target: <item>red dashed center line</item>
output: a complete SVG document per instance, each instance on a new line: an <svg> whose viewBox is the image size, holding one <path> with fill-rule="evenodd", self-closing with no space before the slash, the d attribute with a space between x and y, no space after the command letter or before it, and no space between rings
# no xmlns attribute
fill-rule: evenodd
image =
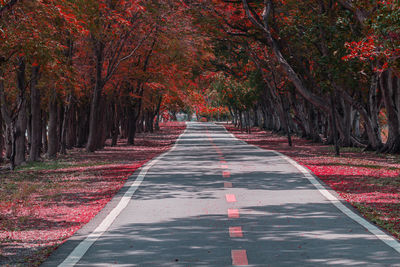
<svg viewBox="0 0 400 267"><path fill-rule="evenodd" d="M230 182L224 182L224 188L232 188L233 186L234 185Z"/></svg>
<svg viewBox="0 0 400 267"><path fill-rule="evenodd" d="M247 253L246 250L231 250L232 264L234 266L244 266L248 265ZM210 142L219 156L220 164L220 169L227 169L229 168L221 150L213 141L213 139L206 128L208 138ZM229 227L229 234L231 238L239 238L243 237L243 232L241 226L234 227ZM228 209L228 218L239 218L239 209ZM225 195L227 203L232 203L237 202L235 194L227 194ZM223 178L229 178L232 174L228 171L223 171L222 174ZM224 182L224 188L232 188L233 184L230 182Z"/></svg>
<svg viewBox="0 0 400 267"><path fill-rule="evenodd" d="M225 178L229 178L230 176L230 172L228 171L223 171L222 175L224 179Z"/></svg>
<svg viewBox="0 0 400 267"><path fill-rule="evenodd" d="M243 237L243 234L242 227L238 226L240 227L229 227L229 231L230 237L234 238L239 237Z"/></svg>
<svg viewBox="0 0 400 267"><path fill-rule="evenodd" d="M236 202L236 198L234 194L226 194L226 200L229 204L230 203Z"/></svg>
<svg viewBox="0 0 400 267"><path fill-rule="evenodd" d="M248 265L248 262L246 250L232 250L231 252L232 260L232 264L235 266L243 266Z"/></svg>
<svg viewBox="0 0 400 267"><path fill-rule="evenodd" d="M237 209L228 209L228 217L231 218L237 218L241 217L239 215L239 210Z"/></svg>

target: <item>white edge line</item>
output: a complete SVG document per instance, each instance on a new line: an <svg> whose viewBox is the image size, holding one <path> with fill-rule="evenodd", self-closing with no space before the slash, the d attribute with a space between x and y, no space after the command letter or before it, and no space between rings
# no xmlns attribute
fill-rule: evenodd
<svg viewBox="0 0 400 267"><path fill-rule="evenodd" d="M77 245L71 253L67 257L63 262L58 265L58 267L66 267L75 266L88 250L97 240L100 237L104 234L117 217L124 209L128 204L132 196L141 184L150 168L160 160L176 148L180 139L187 132L188 126L185 122L186 127L185 131L178 137L174 144L172 148L152 160L142 167L135 181L131 184L129 188L122 197L116 207L107 215L96 229Z"/></svg>
<svg viewBox="0 0 400 267"><path fill-rule="evenodd" d="M289 157L277 151L265 149L259 147L248 143L244 141L239 139L231 133L223 126L226 132L232 136L235 139L243 143L257 148L262 150L267 151L274 153L284 159L300 171L321 194L342 212L350 218L362 226L379 239L385 243L399 253L400 253L400 243L393 237L389 235L359 215L355 213L343 204L342 201L332 194L316 179L314 174L308 169L304 167Z"/></svg>

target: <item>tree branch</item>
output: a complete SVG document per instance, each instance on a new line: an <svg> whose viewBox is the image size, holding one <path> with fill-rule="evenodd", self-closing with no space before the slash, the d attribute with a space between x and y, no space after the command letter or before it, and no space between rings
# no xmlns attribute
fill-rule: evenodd
<svg viewBox="0 0 400 267"><path fill-rule="evenodd" d="M329 112L329 108L323 99L317 95L313 93L305 86L303 82L295 71L285 58L281 52L277 41L273 38L268 25L268 20L271 13L271 0L264 0L264 10L262 14L263 20L263 25L257 21L251 12L247 0L242 0L246 15L247 15L250 21L264 32L266 40L268 44L271 48L274 54L276 59L283 70L300 94L311 103L325 112Z"/></svg>
<svg viewBox="0 0 400 267"><path fill-rule="evenodd" d="M150 36L153 31L154 30L151 30L148 35L145 36L131 52L126 56L120 59L114 66L107 74L104 80L104 83L108 81L113 76L115 72L118 68L120 64L130 58L135 55L137 50L141 47L145 40Z"/></svg>
<svg viewBox="0 0 400 267"><path fill-rule="evenodd" d="M339 3L346 9L354 13L357 19L361 25L364 25L367 18L367 16L364 11L354 6L351 0L338 0Z"/></svg>
<svg viewBox="0 0 400 267"><path fill-rule="evenodd" d="M1 18L4 12L11 9L11 8L19 2L23 0L10 0L9 2L4 5L5 6L0 7L0 18Z"/></svg>

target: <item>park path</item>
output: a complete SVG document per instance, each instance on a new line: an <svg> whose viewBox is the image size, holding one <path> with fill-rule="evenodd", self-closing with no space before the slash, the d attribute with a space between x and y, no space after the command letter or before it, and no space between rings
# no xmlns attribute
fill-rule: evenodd
<svg viewBox="0 0 400 267"><path fill-rule="evenodd" d="M151 166L143 180L120 213L110 223L108 228L89 243L79 257L74 259L77 266L228 266L237 265L260 266L322 266L326 265L363 266L400 266L400 255L396 248L397 242L385 236L379 238L340 210L309 181L299 169L279 154L254 147L236 139L221 126L210 123L188 123L187 129L173 149ZM43 266L55 266L63 262L67 267L73 251L93 229L98 229L106 216L119 202L118 197L94 222L56 251ZM392 247L383 242L381 238L388 239ZM371 230L372 225L362 221Z"/></svg>

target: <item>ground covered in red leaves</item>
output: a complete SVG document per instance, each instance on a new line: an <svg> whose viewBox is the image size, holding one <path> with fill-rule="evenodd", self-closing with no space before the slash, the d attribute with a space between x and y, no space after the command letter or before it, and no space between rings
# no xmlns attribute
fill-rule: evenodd
<svg viewBox="0 0 400 267"><path fill-rule="evenodd" d="M343 148L340 157L334 156L334 147L308 141L297 137L293 137L293 148L289 147L287 143L287 138L282 136L254 128L251 134L246 133L239 130L230 125L225 127L237 137L251 144L267 149L278 151L292 158L302 165L309 169L323 181L333 189L344 199L357 209L364 216L374 223L385 229L398 239L400 239L400 157L398 156L365 152L357 148Z"/></svg>
<svg viewBox="0 0 400 267"><path fill-rule="evenodd" d="M91 220L121 188L131 174L149 160L169 149L185 128L185 123L170 122L161 125L161 130L153 134L138 134L135 146L126 146L123 139L116 147L108 146L103 150L92 153L87 153L82 149L74 149L66 156L62 156L56 161L45 161L21 167L13 172L0 173L0 265L18 265L37 266L58 246L85 224Z"/></svg>

